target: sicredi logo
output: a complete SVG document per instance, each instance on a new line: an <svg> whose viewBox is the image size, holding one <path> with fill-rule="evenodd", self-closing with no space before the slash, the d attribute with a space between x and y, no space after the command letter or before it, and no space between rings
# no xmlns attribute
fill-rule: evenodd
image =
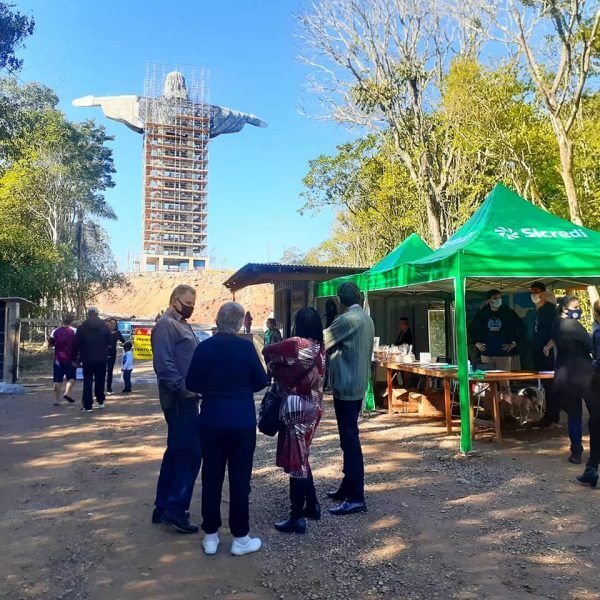
<svg viewBox="0 0 600 600"><path fill-rule="evenodd" d="M506 227L497 227L493 231L501 237L511 240L518 239L522 237L527 238L542 238L546 239L559 238L565 239L582 238L588 238L588 235L583 230L578 228L570 230L542 230L535 228L523 228L516 230Z"/></svg>

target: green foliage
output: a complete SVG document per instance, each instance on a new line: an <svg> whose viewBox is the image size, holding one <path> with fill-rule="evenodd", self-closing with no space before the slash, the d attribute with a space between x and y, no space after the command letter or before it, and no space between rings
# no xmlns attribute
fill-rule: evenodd
<svg viewBox="0 0 600 600"><path fill-rule="evenodd" d="M490 70L471 57L459 57L453 61L443 83L439 106L428 118L433 139L446 148L437 155L439 160L446 160L447 179L442 197L444 233L445 240L472 215L495 183L502 181L535 204L568 219L569 213L560 172L560 160L554 133L532 94L532 88L513 65ZM304 180L303 205L301 211L317 211L324 207L333 207L339 210L330 239L308 253L304 259L320 263L370 265L389 252L410 233L415 232L431 243L431 238L422 200L405 165L387 139L372 135L337 147L336 154L311 160ZM600 93L585 97L581 116L576 126L577 159L574 167L581 192L586 226L599 227L600 223Z"/></svg>
<svg viewBox="0 0 600 600"><path fill-rule="evenodd" d="M22 294L40 301L47 312L73 310L80 314L94 295L120 281L106 235L97 219L116 218L112 209L105 201L103 192L114 185L112 178L114 171L111 151L105 143L110 140L103 128L90 121L79 123L69 122L55 107L57 99L51 90L35 84L20 86L12 80L0 80L0 106L8 106L10 115L2 114L0 121L2 135L3 167L0 171L0 230L6 232L0 240L0 272L5 275L3 287L23 290Z"/></svg>
<svg viewBox="0 0 600 600"><path fill-rule="evenodd" d="M34 19L23 15L17 11L13 10L15 5L10 3L0 2L0 70L7 69L10 71L18 71L22 66L22 61L16 57L16 50L23 45L24 39L33 33L35 25Z"/></svg>

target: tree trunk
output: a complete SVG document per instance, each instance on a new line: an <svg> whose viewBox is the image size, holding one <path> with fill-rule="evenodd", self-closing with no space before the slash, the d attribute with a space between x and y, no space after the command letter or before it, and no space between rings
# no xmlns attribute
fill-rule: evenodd
<svg viewBox="0 0 600 600"><path fill-rule="evenodd" d="M582 216L578 200L573 173L574 152L573 143L565 133L558 133L557 137L558 141L561 165L561 177L562 177L568 202L570 218L572 222L578 225L583 225Z"/></svg>
<svg viewBox="0 0 600 600"><path fill-rule="evenodd" d="M426 205L429 229L434 248L437 248L442 245L443 239L440 215L438 199L431 187L428 191L426 198Z"/></svg>

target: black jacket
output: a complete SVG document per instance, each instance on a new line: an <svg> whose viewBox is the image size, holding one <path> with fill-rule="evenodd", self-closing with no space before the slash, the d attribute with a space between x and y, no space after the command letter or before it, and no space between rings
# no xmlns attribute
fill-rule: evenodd
<svg viewBox="0 0 600 600"><path fill-rule="evenodd" d="M498 311L492 311L489 305L485 305L476 315L470 327L470 336L472 344L481 343L486 344L486 350L481 353L485 356L510 356L519 354L519 345L526 333L526 326L522 320L512 308L502 305ZM518 345L510 351L504 351L501 347L514 341Z"/></svg>
<svg viewBox="0 0 600 600"><path fill-rule="evenodd" d="M97 317L90 317L81 324L77 331L75 337L73 354L76 361L83 363L95 363L106 362L110 351L111 339L111 333L106 323Z"/></svg>
<svg viewBox="0 0 600 600"><path fill-rule="evenodd" d="M110 331L111 340L110 338L109 355L111 357L116 357L116 350L118 342L125 343L125 339L119 330Z"/></svg>

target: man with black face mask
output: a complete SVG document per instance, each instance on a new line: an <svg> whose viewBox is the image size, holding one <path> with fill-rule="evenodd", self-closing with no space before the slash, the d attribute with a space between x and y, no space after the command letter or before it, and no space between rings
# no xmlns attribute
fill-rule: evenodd
<svg viewBox="0 0 600 600"><path fill-rule="evenodd" d="M169 307L153 328L151 337L154 370L157 376L159 398L168 428L167 445L160 471L152 522L166 524L183 533L196 533L199 527L189 522L189 508L194 486L201 465L201 449L198 434L198 395L186 390L185 379L190 363L198 342L190 325L187 320L193 313L196 295L195 289L186 285L178 285L171 294Z"/></svg>

